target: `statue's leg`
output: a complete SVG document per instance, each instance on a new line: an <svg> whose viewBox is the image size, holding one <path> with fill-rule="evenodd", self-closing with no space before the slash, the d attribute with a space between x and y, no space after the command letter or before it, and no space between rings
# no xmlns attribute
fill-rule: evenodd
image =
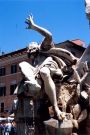
<svg viewBox="0 0 90 135"><path fill-rule="evenodd" d="M41 88L41 87L35 78L34 74L35 68L27 62L23 61L25 62L21 62L19 65L19 69L20 68L22 73L24 76L26 80L25 83L28 84L29 84L29 89L34 90L40 90Z"/></svg>
<svg viewBox="0 0 90 135"><path fill-rule="evenodd" d="M88 114L86 109L84 109L79 116L78 120L78 124L79 123L86 119Z"/></svg>
<svg viewBox="0 0 90 135"><path fill-rule="evenodd" d="M79 104L77 104L73 107L72 112L75 120L76 119L78 118L81 111L81 108Z"/></svg>
<svg viewBox="0 0 90 135"><path fill-rule="evenodd" d="M25 61L24 61L20 63L19 62L19 67L22 73L26 78L33 77L34 77L34 73L33 73L35 69L32 65Z"/></svg>
<svg viewBox="0 0 90 135"><path fill-rule="evenodd" d="M56 61L54 61L52 57L47 57L49 58L46 58L44 62L42 64L43 66L41 67L46 66L50 69L50 72L51 76L56 75L60 78L58 79L61 79L62 81L63 75L62 69L60 69Z"/></svg>
<svg viewBox="0 0 90 135"><path fill-rule="evenodd" d="M61 112L58 107L56 95L56 90L55 85L51 77L49 68L47 67L42 67L44 68L40 69L40 73L42 78L44 82L45 91L48 96L50 100L52 105L53 105L55 112L58 118L58 119L62 119L61 114Z"/></svg>

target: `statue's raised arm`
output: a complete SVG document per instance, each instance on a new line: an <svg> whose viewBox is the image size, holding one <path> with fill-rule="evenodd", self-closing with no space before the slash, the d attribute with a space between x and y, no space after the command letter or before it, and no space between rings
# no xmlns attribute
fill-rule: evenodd
<svg viewBox="0 0 90 135"><path fill-rule="evenodd" d="M27 20L25 21L27 24L28 25L27 28L30 29L34 30L38 32L43 36L45 37L40 46L42 48L40 49L48 47L47 48L47 50L54 46L52 39L52 35L51 32L50 32L46 29L34 23L33 16L29 15L29 17L25 19Z"/></svg>

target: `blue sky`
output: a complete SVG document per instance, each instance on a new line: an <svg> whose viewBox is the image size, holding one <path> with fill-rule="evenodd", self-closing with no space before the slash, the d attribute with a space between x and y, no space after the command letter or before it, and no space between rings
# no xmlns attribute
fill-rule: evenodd
<svg viewBox="0 0 90 135"><path fill-rule="evenodd" d="M86 44L86 47L90 42L90 30L89 26L88 21L85 14L85 9L84 0L0 0L0 51L9 52L17 50L23 48L27 46L29 42L34 41L35 41L39 42L43 40L43 37L35 31L29 30L26 29L25 19L27 18L30 13L32 13L34 17L34 21L39 25L47 29L52 32L54 42L57 43L64 42L62 41L68 40L79 39L83 40Z"/></svg>

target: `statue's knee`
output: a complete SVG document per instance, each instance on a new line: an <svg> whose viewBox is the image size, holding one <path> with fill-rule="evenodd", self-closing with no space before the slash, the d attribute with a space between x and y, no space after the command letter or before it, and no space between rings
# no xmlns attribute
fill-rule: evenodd
<svg viewBox="0 0 90 135"><path fill-rule="evenodd" d="M62 77L63 77L63 73L61 69L57 69L56 74L61 76Z"/></svg>
<svg viewBox="0 0 90 135"><path fill-rule="evenodd" d="M50 71L48 67L44 67L40 69L40 74L43 79L44 79L50 76Z"/></svg>
<svg viewBox="0 0 90 135"><path fill-rule="evenodd" d="M51 76L54 76L52 77L58 80L62 80L63 78L63 73L61 69L58 69L50 68L51 74Z"/></svg>
<svg viewBox="0 0 90 135"><path fill-rule="evenodd" d="M24 67L29 67L29 63L25 61L19 63L19 68L22 69Z"/></svg>

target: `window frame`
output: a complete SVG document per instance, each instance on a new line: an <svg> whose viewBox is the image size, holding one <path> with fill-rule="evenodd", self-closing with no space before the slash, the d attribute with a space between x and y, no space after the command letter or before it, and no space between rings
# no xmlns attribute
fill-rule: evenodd
<svg viewBox="0 0 90 135"><path fill-rule="evenodd" d="M6 74L6 68L4 67L0 67L0 76L5 76Z"/></svg>
<svg viewBox="0 0 90 135"><path fill-rule="evenodd" d="M0 89L0 98L2 96L6 96L6 86L1 86Z"/></svg>
<svg viewBox="0 0 90 135"><path fill-rule="evenodd" d="M1 113L5 112L4 111L4 102L2 102L1 105Z"/></svg>
<svg viewBox="0 0 90 135"><path fill-rule="evenodd" d="M17 64L12 64L11 67L11 74L17 73Z"/></svg>

